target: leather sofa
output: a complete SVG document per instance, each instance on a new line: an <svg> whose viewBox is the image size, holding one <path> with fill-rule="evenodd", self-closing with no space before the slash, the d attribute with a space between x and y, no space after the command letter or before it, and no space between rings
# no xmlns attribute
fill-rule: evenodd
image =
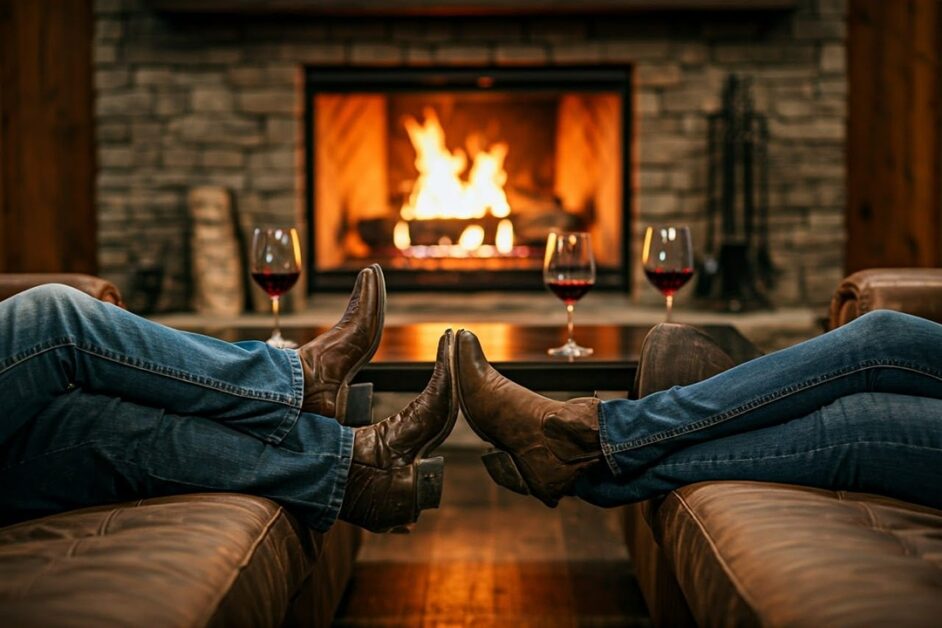
<svg viewBox="0 0 942 628"><path fill-rule="evenodd" d="M27 289L46 283L59 283L71 286L84 292L100 300L124 307L123 299L117 287L109 281L91 275L75 273L58 273L54 274L36 273L14 273L10 274L0 274L0 301Z"/></svg>
<svg viewBox="0 0 942 628"><path fill-rule="evenodd" d="M328 626L350 578L361 539L361 530L340 522L323 535L308 530L281 506L265 498L233 493L206 493L157 498L80 509L0 528L0 626L280 626ZM31 286L51 282L65 283L117 304L122 304L120 292L109 282L86 275L0 275L0 297L6 297Z"/></svg>
<svg viewBox="0 0 942 628"><path fill-rule="evenodd" d="M942 620L942 511L875 495L758 482L712 481L685 486L661 498L624 507L624 534L640 585L655 626L938 626ZM830 324L833 328L874 309L893 308L942 322L942 269L878 269L858 272L844 280L834 294L830 309Z"/></svg>

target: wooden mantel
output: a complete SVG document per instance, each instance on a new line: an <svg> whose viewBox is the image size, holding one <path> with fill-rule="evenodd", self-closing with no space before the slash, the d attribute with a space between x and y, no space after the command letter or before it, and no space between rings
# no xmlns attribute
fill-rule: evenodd
<svg viewBox="0 0 942 628"><path fill-rule="evenodd" d="M764 12L793 10L799 5L799 0L147 0L155 10L178 13L283 14L392 16L427 15L455 16L470 15L580 14L596 13L601 14L686 11L691 12Z"/></svg>

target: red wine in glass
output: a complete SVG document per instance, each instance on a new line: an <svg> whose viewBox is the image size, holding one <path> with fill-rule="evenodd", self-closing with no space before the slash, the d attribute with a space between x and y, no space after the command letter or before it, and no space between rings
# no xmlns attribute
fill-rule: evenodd
<svg viewBox="0 0 942 628"><path fill-rule="evenodd" d="M594 285L594 281L586 279L564 279L560 280L550 280L546 282L547 287L561 300L567 305L571 305L575 303L585 296Z"/></svg>
<svg viewBox="0 0 942 628"><path fill-rule="evenodd" d="M548 236L544 262L544 284L566 305L568 340L563 346L547 349L549 355L565 357L569 359L591 355L594 349L578 345L574 339L574 304L594 286L596 271L590 236L587 232L553 232Z"/></svg>
<svg viewBox="0 0 942 628"><path fill-rule="evenodd" d="M281 272L265 271L251 273L253 280L271 297L278 297L291 289L296 282L300 275L300 271Z"/></svg>
<svg viewBox="0 0 942 628"><path fill-rule="evenodd" d="M258 228L254 230L250 272L253 279L270 296L274 318L274 329L272 335L268 340L268 344L281 348L295 348L297 344L281 336L279 316L280 304L280 296L292 288L297 281L300 274L301 257L299 236L295 228Z"/></svg>
<svg viewBox="0 0 942 628"><path fill-rule="evenodd" d="M666 320L670 321L674 294L693 276L693 250L689 226L672 224L646 227L642 252L642 262L646 277L666 298Z"/></svg>
<svg viewBox="0 0 942 628"><path fill-rule="evenodd" d="M645 269L645 274L647 278L665 297L673 295L690 280L694 272L694 268L683 268L678 270L656 269Z"/></svg>

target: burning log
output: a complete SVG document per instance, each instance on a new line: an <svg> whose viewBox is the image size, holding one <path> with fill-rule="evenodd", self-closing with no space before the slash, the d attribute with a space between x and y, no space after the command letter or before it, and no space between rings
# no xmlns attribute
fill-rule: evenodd
<svg viewBox="0 0 942 628"><path fill-rule="evenodd" d="M471 158L461 149L452 151L447 148L443 129L434 110L427 107L422 124L409 115L404 118L404 124L416 154L415 163L418 175L412 185L403 189L398 218L375 218L362 220L356 224L356 234L374 253L382 251L410 258L448 258L535 257L541 255L547 233L553 229L568 230L585 228L585 221L575 214L565 211L560 200L551 196L506 187L507 175L503 165L510 147L502 141L486 147L479 140L467 143ZM467 168L467 180L461 178Z"/></svg>
<svg viewBox="0 0 942 628"><path fill-rule="evenodd" d="M486 216L479 219L468 220L456 218L441 218L408 222L409 238L412 245L431 245L447 243L458 243L464 233L471 227L477 227L484 231L484 241L495 242L497 227L501 219L491 216Z"/></svg>

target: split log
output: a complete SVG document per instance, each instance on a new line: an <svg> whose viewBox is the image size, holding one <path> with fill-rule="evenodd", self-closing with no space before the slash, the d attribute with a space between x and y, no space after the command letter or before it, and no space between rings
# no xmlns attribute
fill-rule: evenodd
<svg viewBox="0 0 942 628"><path fill-rule="evenodd" d="M194 295L193 303L197 313L226 316L235 316L242 312L245 301L243 266L233 217L231 197L228 191L219 186L203 186L192 189L188 196L188 206L191 224L191 248Z"/></svg>

